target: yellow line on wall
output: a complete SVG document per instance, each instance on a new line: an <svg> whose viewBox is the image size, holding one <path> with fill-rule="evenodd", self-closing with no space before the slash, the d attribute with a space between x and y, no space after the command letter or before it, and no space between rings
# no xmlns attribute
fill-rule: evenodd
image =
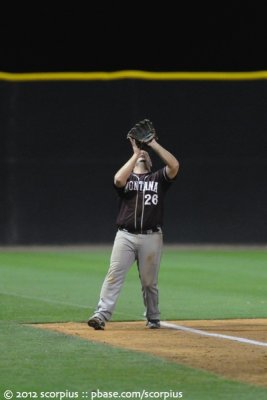
<svg viewBox="0 0 267 400"><path fill-rule="evenodd" d="M20 73L0 72L0 80L3 80L13 82L38 81L68 81L72 80L77 81L90 81L101 80L103 81L129 79L150 80L160 80L164 81L169 80L205 80L203 81L212 80L260 80L267 79L267 71L230 72L156 72L136 70L120 70L122 71L102 72L48 72Z"/></svg>

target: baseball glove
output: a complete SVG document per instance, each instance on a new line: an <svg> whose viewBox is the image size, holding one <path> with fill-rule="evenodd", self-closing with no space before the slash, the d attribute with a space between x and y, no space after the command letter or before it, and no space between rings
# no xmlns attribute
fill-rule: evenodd
<svg viewBox="0 0 267 400"><path fill-rule="evenodd" d="M158 139L155 129L152 122L148 119L145 119L135 124L133 128L129 131L127 135L127 139L131 138L135 140L136 144L139 148L144 149L146 148L148 143L154 139Z"/></svg>

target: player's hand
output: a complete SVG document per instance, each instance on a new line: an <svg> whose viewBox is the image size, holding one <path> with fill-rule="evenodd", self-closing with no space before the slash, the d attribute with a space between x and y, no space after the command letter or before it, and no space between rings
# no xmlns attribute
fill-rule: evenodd
<svg viewBox="0 0 267 400"><path fill-rule="evenodd" d="M129 138L130 141L133 149L133 152L138 155L141 153L141 149L137 146L135 139Z"/></svg>

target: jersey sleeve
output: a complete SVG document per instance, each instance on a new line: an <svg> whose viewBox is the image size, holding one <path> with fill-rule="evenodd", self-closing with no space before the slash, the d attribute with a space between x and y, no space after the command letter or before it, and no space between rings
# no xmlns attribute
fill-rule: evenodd
<svg viewBox="0 0 267 400"><path fill-rule="evenodd" d="M163 166L163 175L166 181L172 183L170 182L174 182L176 180L177 174L172 179L168 177L166 169L166 165L164 168Z"/></svg>
<svg viewBox="0 0 267 400"><path fill-rule="evenodd" d="M117 193L117 194L120 198L122 196L124 192L125 186L121 187L117 187L113 181L113 187Z"/></svg>

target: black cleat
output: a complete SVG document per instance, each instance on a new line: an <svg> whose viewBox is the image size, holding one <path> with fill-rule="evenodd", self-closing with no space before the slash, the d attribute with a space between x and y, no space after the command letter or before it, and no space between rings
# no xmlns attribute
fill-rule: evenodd
<svg viewBox="0 0 267 400"><path fill-rule="evenodd" d="M160 320L150 319L152 320L148 320L146 325L148 325L146 326L150 329L159 329L160 327Z"/></svg>
<svg viewBox="0 0 267 400"><path fill-rule="evenodd" d="M89 319L87 323L88 323L88 326L94 328L96 330L104 330L105 326L105 322L103 320L98 317L93 317Z"/></svg>

